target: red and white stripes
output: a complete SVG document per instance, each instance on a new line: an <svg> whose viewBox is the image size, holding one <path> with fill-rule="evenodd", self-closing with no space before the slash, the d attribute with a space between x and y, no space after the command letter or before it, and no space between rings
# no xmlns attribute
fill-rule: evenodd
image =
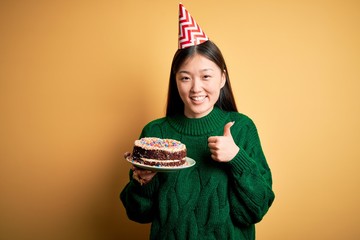
<svg viewBox="0 0 360 240"><path fill-rule="evenodd" d="M208 37L207 36L200 27L191 16L189 13L182 4L179 4L179 42L178 40L179 49L183 49L192 46L200 44L206 41L208 41Z"/></svg>

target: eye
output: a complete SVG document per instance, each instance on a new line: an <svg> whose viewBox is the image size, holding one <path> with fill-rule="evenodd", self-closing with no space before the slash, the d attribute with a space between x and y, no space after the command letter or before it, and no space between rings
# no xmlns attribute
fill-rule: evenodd
<svg viewBox="0 0 360 240"><path fill-rule="evenodd" d="M187 76L182 76L178 78L180 79L178 80L183 81L188 81L191 79Z"/></svg>
<svg viewBox="0 0 360 240"><path fill-rule="evenodd" d="M205 75L204 74L203 79L207 80L211 78L211 75Z"/></svg>

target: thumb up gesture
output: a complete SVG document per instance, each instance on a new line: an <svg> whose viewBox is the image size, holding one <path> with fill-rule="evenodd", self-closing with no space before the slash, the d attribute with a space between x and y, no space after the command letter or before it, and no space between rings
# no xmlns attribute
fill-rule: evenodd
<svg viewBox="0 0 360 240"><path fill-rule="evenodd" d="M232 125L233 127L234 122L228 122L224 127L224 132L223 136L213 136L208 138L208 147L210 148L211 156L215 161L222 162L227 162L233 159L236 155L240 149L239 148L235 143L231 134L230 129Z"/></svg>

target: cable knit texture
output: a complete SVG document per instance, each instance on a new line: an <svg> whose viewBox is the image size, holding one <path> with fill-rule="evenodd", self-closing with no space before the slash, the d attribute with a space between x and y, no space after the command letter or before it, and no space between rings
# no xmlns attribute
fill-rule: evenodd
<svg viewBox="0 0 360 240"><path fill-rule="evenodd" d="M225 112L215 107L212 112L203 118L191 119L181 116L173 118L168 117L155 120L145 126L140 137L155 137L176 139L186 144L189 157L196 161L196 165L191 168L173 172L160 172L147 184L142 186L131 178L132 174L130 171L130 180L121 193L120 197L128 215L129 219L141 223L152 223L150 239L182 239L186 240L213 239L255 239L255 223L259 222L267 212L274 199L274 194L272 190L272 182L271 173L262 150L256 127L251 119L244 115L236 112ZM232 121L236 122L231 128L231 133L240 150L230 162L220 163L212 160L207 141L208 137L223 135L224 125Z"/></svg>

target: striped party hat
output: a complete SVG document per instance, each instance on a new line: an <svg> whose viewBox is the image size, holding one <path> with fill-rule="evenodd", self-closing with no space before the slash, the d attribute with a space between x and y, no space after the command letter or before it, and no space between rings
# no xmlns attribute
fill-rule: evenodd
<svg viewBox="0 0 360 240"><path fill-rule="evenodd" d="M178 44L179 49L183 49L192 46L200 44L209 40L207 36L202 30L182 4L180 2L179 7L179 39Z"/></svg>

